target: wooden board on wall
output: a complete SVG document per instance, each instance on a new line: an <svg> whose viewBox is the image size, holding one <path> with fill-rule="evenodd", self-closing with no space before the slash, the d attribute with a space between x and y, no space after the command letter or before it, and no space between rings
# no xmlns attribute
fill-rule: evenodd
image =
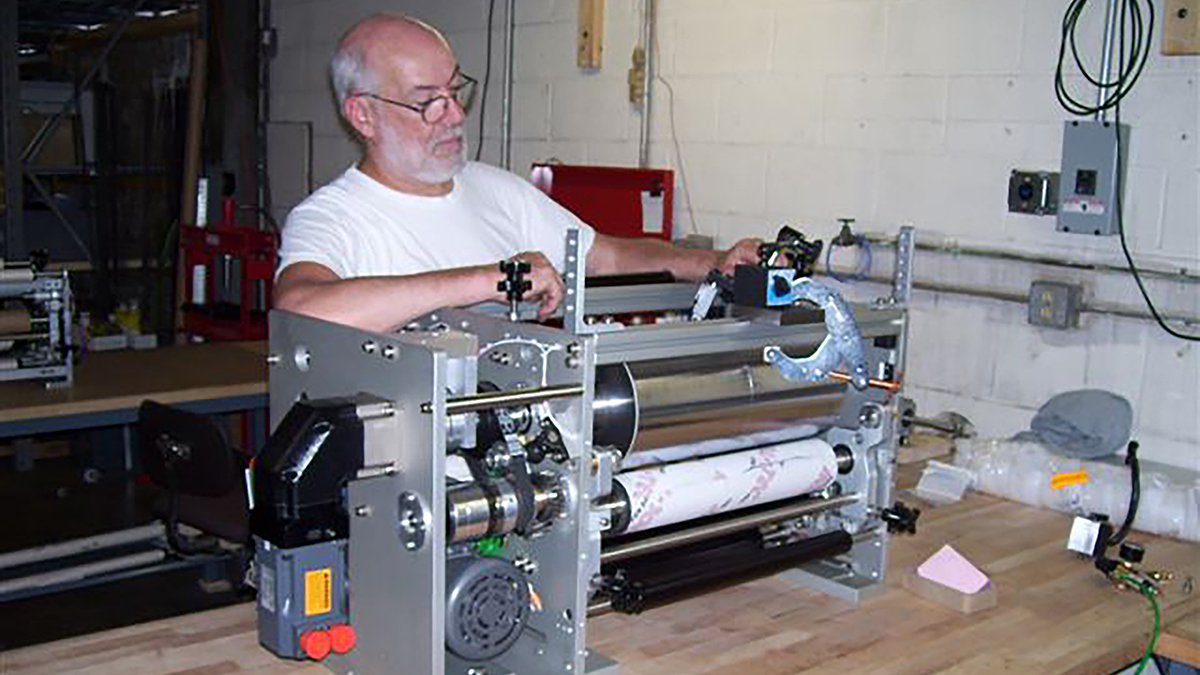
<svg viewBox="0 0 1200 675"><path fill-rule="evenodd" d="M1164 55L1200 55L1200 0L1168 0L1165 4L1163 23L1163 41L1162 50Z"/></svg>
<svg viewBox="0 0 1200 675"><path fill-rule="evenodd" d="M596 70L601 68L602 60L604 16L605 0L579 0L579 9L577 45L577 66L582 69Z"/></svg>

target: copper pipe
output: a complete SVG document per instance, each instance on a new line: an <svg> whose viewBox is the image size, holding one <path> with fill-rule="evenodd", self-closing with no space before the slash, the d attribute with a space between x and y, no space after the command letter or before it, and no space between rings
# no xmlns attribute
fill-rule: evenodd
<svg viewBox="0 0 1200 675"><path fill-rule="evenodd" d="M891 393L895 393L899 392L902 386L901 381L883 380L872 378L868 380L869 386L886 390ZM845 383L853 381L850 375L846 373L838 371L833 371L828 373L829 379Z"/></svg>

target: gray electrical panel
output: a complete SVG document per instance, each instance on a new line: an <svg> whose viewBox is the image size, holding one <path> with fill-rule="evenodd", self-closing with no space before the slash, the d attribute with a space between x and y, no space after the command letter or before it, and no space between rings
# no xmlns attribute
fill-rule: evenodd
<svg viewBox="0 0 1200 675"><path fill-rule="evenodd" d="M1118 233L1117 210L1117 182L1124 183L1124 170L1129 154L1129 125L1120 125L1120 142L1119 149L1115 122L1071 121L1064 125L1057 226L1058 231L1098 235L1112 235ZM1118 170L1121 178L1118 182Z"/></svg>

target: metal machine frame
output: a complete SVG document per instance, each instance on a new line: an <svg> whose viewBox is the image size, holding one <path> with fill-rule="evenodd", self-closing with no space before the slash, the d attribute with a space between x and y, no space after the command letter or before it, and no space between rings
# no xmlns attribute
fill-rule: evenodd
<svg viewBox="0 0 1200 675"><path fill-rule="evenodd" d="M820 437L839 450L839 477L826 489L754 510L630 538L606 538L614 523L613 476L620 471L621 452L594 442L598 367L718 355L762 353L769 346L806 354L826 336L825 327L808 315L771 312L700 322L614 328L586 322L585 315L687 307L694 285L674 285L593 292L585 303L577 240L568 243L566 331L457 309L434 312L398 333L373 333L279 311L271 313L271 422L277 429L298 402L336 400L351 409L362 427L362 461L346 486L344 501L349 537L288 549L258 538L260 640L279 655L303 658L299 645L306 632L345 621L358 633L356 646L325 661L335 672L481 675L616 672L614 663L586 650L587 615L620 608L604 571L608 565L729 533L758 530L767 546L786 545L835 532L849 535L849 551L794 567L786 577L854 602L882 589L886 567L896 443L900 433L898 381L903 370L908 316L902 305L910 261L903 263L892 300L854 308L874 387L859 391L843 384L813 384L812 392L840 396ZM447 601L458 589L447 566L476 552L479 538L498 532L506 537L500 557L528 579L532 605L511 645L488 659L466 660L447 647L448 629L466 609ZM490 500L473 505L457 497L463 485L450 476L448 455L474 452L483 412L496 414L505 438L486 458L496 477L519 464L535 485L536 510L523 527L498 527L517 516L505 513L497 485L483 486ZM345 568L320 575L327 612L301 612L300 594L313 591L311 572L299 572L305 555L324 571L344 558ZM555 430L559 454L533 457L526 442L539 428ZM504 611L488 609L479 615L504 618ZM305 463L319 450L312 440Z"/></svg>

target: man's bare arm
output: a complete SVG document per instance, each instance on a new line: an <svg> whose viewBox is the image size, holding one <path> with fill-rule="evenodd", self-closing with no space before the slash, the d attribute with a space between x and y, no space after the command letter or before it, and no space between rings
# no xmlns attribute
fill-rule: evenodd
<svg viewBox="0 0 1200 675"><path fill-rule="evenodd" d="M474 266L399 276L366 277L342 279L327 267L314 262L299 262L288 266L280 273L274 287L274 307L368 330L385 331L399 327L429 312L446 307L462 306L503 299L496 286L503 278L497 266ZM534 284L524 299L541 303L543 316L548 315L558 306L563 294L562 281L547 260L540 253L523 253L513 258L531 262L532 271L525 277Z"/></svg>
<svg viewBox="0 0 1200 675"><path fill-rule="evenodd" d="M587 259L587 272L594 274L625 274L647 272L669 271L678 278L689 280L703 280L712 269L718 269L727 274L731 273L737 264L752 264L758 262L757 248L761 241L754 239L742 239L729 250L707 250L682 248L660 240L647 238L635 239L614 237L597 233Z"/></svg>

